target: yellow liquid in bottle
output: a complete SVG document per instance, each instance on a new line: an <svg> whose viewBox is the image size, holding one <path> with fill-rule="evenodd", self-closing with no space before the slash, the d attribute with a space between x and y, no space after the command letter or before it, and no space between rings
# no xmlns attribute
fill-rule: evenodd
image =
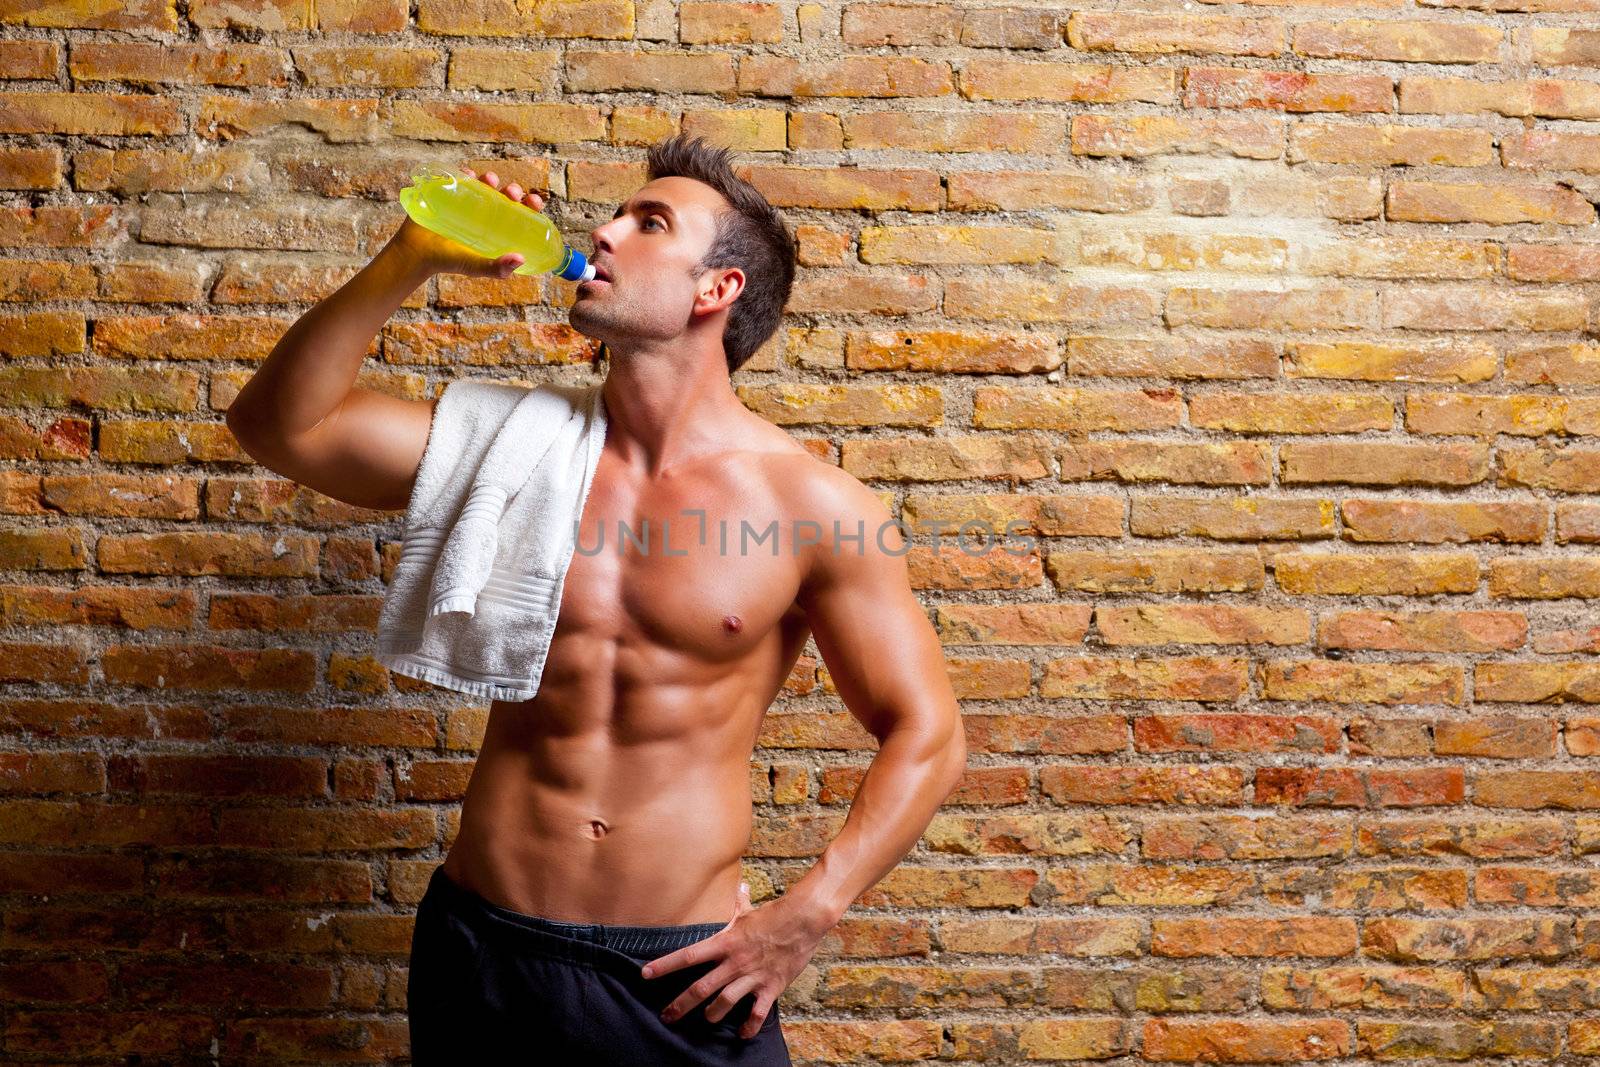
<svg viewBox="0 0 1600 1067"><path fill-rule="evenodd" d="M400 191L399 201L415 223L457 242L486 257L495 258L512 251L521 254L525 260L513 273L523 275L546 273L562 268L570 253L556 226L545 215L512 200L478 179L428 164L411 173L412 183Z"/></svg>

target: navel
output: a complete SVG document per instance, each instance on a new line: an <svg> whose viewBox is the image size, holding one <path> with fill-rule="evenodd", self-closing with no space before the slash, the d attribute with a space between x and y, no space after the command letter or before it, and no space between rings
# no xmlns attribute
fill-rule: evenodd
<svg viewBox="0 0 1600 1067"><path fill-rule="evenodd" d="M741 631L743 627L743 623L739 616L731 614L724 617L723 621L723 625L726 630L731 633L737 633Z"/></svg>
<svg viewBox="0 0 1600 1067"><path fill-rule="evenodd" d="M606 835L609 831L609 827L603 821L597 820L591 820L587 828L589 835L594 838L598 839Z"/></svg>

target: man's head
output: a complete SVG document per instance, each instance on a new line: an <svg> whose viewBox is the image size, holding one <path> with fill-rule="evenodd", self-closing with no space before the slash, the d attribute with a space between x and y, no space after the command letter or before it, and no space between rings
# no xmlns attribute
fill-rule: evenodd
<svg viewBox="0 0 1600 1067"><path fill-rule="evenodd" d="M593 230L594 249L591 259L610 283L581 285L570 311L571 322L580 332L607 342L629 339L668 341L699 329L715 330L720 321L722 346L730 374L750 358L777 330L794 281L796 246L781 217L759 191L732 172L727 150L679 135L649 148L647 183L618 208L613 220Z"/></svg>

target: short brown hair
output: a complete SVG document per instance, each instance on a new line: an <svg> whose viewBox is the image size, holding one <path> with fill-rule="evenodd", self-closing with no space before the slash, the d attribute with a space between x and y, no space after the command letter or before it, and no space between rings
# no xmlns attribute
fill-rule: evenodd
<svg viewBox="0 0 1600 1067"><path fill-rule="evenodd" d="M745 275L745 286L730 307L722 343L730 375L741 366L777 331L793 285L797 258L796 244L779 213L755 187L733 173L729 149L712 147L701 138L680 134L652 146L648 152L648 176L650 180L668 177L686 177L705 183L720 192L733 207L718 213L714 240L693 273L696 278L709 269L739 267Z"/></svg>

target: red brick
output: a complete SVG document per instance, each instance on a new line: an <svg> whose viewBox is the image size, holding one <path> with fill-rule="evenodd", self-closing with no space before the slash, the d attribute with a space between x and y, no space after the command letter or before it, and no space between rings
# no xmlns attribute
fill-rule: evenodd
<svg viewBox="0 0 1600 1067"><path fill-rule="evenodd" d="M1053 765L1040 770L1040 790L1057 803L1229 805L1243 803L1246 786L1245 772L1240 768L1224 766L1155 766L1133 767L1084 765L1073 766Z"/></svg>
<svg viewBox="0 0 1600 1067"><path fill-rule="evenodd" d="M88 655L82 648L67 645L14 642L0 643L0 682L80 683L88 682Z"/></svg>
<svg viewBox="0 0 1600 1067"><path fill-rule="evenodd" d="M1339 750L1344 735L1338 720L1308 716L1214 715L1153 715L1134 719L1134 742L1136 750L1142 752L1216 751L1332 753Z"/></svg>
<svg viewBox="0 0 1600 1067"><path fill-rule="evenodd" d="M150 647L119 645L107 649L101 659L107 683L148 688L198 689L207 691L248 690L284 690L294 692L309 692L315 679L316 667L312 653L287 649L248 650L213 646Z"/></svg>
<svg viewBox="0 0 1600 1067"><path fill-rule="evenodd" d="M1566 849L1566 829L1552 818L1494 818L1473 814L1467 821L1435 815L1427 817L1390 817L1362 823L1357 835L1357 852L1362 855L1498 858L1551 856Z"/></svg>
<svg viewBox="0 0 1600 1067"><path fill-rule="evenodd" d="M1461 769L1431 767L1392 771L1359 767L1260 767L1255 775L1255 803L1317 807L1403 807L1458 804L1465 798L1465 775Z"/></svg>
<svg viewBox="0 0 1600 1067"><path fill-rule="evenodd" d="M134 629L186 629L192 624L196 611L196 594L189 589L89 586L74 589L51 586L0 585L0 624L31 626L74 624L122 626Z"/></svg>
<svg viewBox="0 0 1600 1067"><path fill-rule="evenodd" d="M1362 931L1362 955L1397 962L1514 959L1558 960L1572 950L1572 931L1570 918L1522 918L1418 919L1398 918L1371 918Z"/></svg>
<svg viewBox="0 0 1600 1067"><path fill-rule="evenodd" d="M1144 1023L1143 1040L1144 1058L1157 1062L1202 1060L1229 1063L1294 1063L1346 1057L1352 1051L1349 1023L1335 1019L1278 1021L1267 1019L1190 1021L1180 1020L1152 1020Z"/></svg>
<svg viewBox="0 0 1600 1067"><path fill-rule="evenodd" d="M1357 945L1357 925L1350 917L1301 916L1280 918L1257 917L1153 920L1151 934L1151 951L1153 955L1190 957L1199 956L1252 957L1305 956L1341 957L1353 953Z"/></svg>

